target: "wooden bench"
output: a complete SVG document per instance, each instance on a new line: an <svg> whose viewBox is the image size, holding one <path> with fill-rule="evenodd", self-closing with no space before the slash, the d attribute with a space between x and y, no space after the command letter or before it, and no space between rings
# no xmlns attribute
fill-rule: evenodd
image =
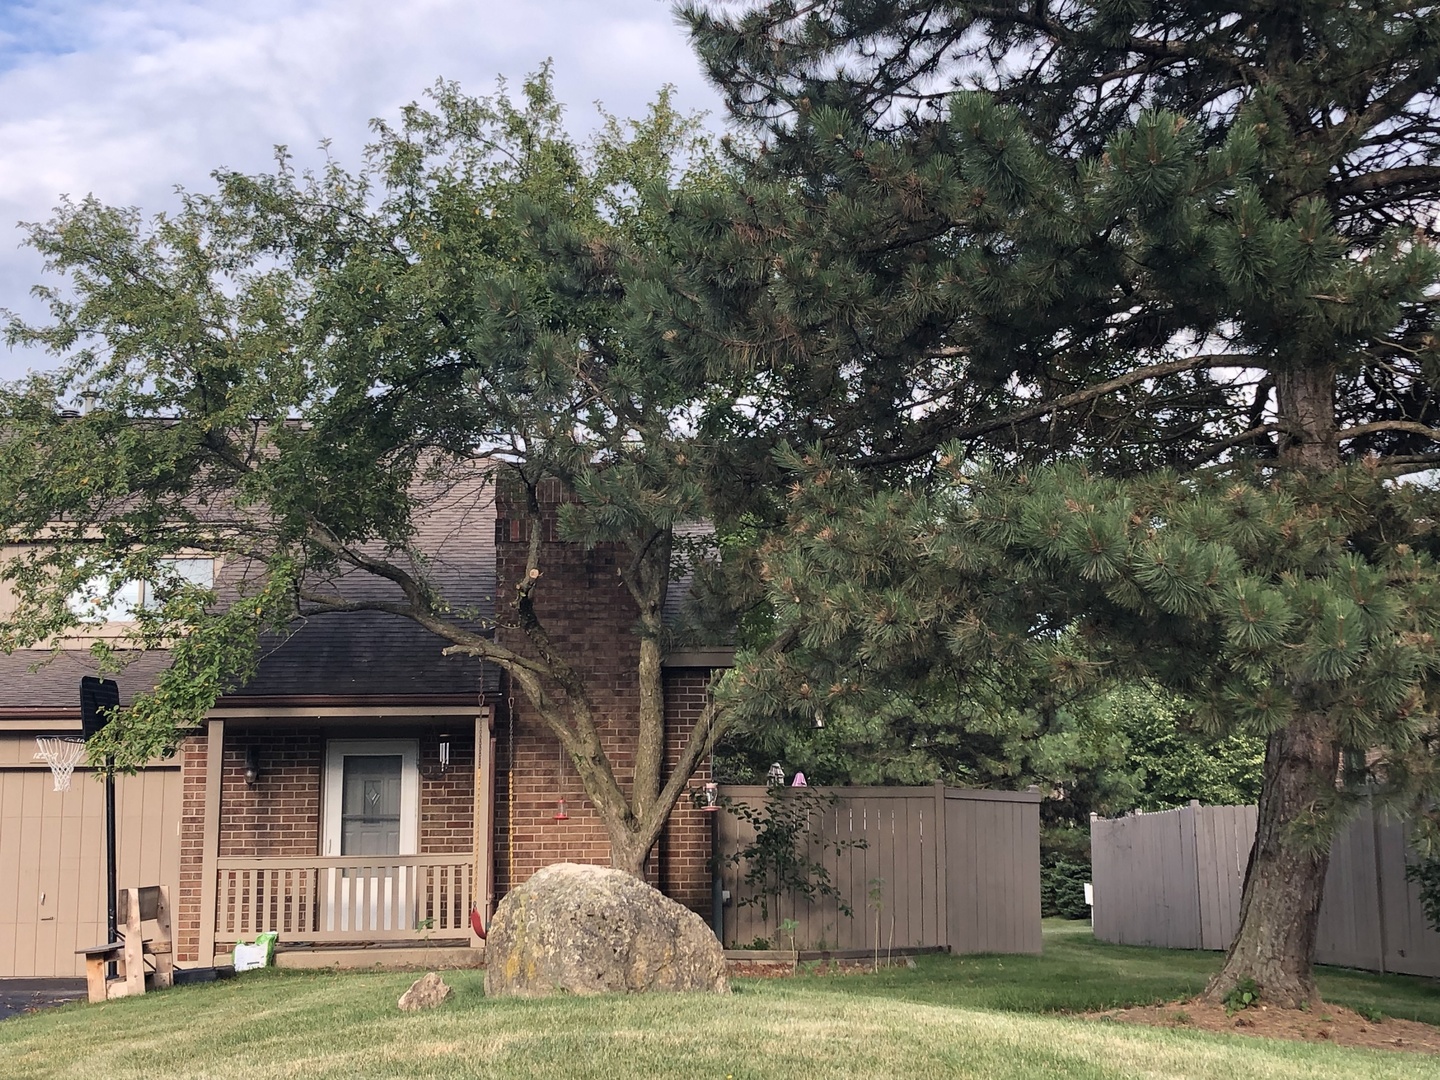
<svg viewBox="0 0 1440 1080"><path fill-rule="evenodd" d="M117 926L120 940L77 951L85 960L88 997L92 1003L146 992L147 988L158 989L172 986L174 973L170 899L167 885L120 889L117 895ZM117 979L107 979L106 967L113 962L117 965ZM147 935L146 924L152 924Z"/></svg>

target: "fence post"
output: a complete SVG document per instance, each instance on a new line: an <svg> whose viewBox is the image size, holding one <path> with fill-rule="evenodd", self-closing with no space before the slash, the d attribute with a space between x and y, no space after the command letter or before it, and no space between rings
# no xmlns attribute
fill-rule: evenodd
<svg viewBox="0 0 1440 1080"><path fill-rule="evenodd" d="M1387 973L1387 968L1389 937L1387 933L1388 916L1381 859L1381 814L1374 813L1373 800L1367 798L1367 808L1370 812L1373 849L1373 864L1376 883L1376 904L1378 916L1377 923L1379 942L1379 961L1377 969L1380 974Z"/></svg>
<svg viewBox="0 0 1440 1080"><path fill-rule="evenodd" d="M1196 931L1194 949L1202 949L1205 941L1205 925L1204 904L1202 890L1202 873L1200 863L1199 836L1201 805L1199 799L1191 799L1187 806L1189 825L1189 857L1192 863L1193 875L1193 888Z"/></svg>
<svg viewBox="0 0 1440 1080"><path fill-rule="evenodd" d="M951 949L948 897L948 862L949 856L946 833L947 808L946 803L946 789L943 780L934 783L935 796L933 857L936 870L936 891L938 944L947 950Z"/></svg>

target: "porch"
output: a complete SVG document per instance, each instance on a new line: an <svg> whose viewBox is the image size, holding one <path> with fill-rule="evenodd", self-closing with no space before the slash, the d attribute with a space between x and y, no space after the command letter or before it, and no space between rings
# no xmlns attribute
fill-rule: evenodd
<svg viewBox="0 0 1440 1080"><path fill-rule="evenodd" d="M492 855L495 760L490 709L471 702L465 705L307 708L304 725L275 708L213 715L186 768L186 821L182 824L181 917L192 907L193 961L208 967L260 933L277 933L279 966L473 966L483 954L483 944L470 927L472 905L488 917L495 896Z"/></svg>

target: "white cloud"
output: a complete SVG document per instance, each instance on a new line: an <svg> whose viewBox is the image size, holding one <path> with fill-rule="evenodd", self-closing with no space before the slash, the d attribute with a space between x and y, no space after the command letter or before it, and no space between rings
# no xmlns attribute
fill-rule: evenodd
<svg viewBox="0 0 1440 1080"><path fill-rule="evenodd" d="M401 3L366 0L188 0L50 2L0 5L0 307L34 313L25 292L42 275L38 256L5 240L11 222L45 220L61 193L156 211L174 205L174 186L202 187L213 168L266 169L275 144L288 144L303 164L322 138L331 138L342 161L355 162L373 116L390 116L440 78L458 80L469 92L486 92L499 74L515 83L552 56L557 90L578 132L593 126L597 99L618 116L638 115L662 84L676 85L681 107L719 112L719 106L665 0L411 0ZM15 377L45 358L0 351L0 377Z"/></svg>

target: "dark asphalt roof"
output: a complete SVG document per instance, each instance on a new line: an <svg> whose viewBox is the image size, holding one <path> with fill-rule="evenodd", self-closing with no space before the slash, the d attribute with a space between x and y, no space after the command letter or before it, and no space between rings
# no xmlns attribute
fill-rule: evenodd
<svg viewBox="0 0 1440 1080"><path fill-rule="evenodd" d="M449 643L404 617L380 611L311 614L292 624L287 635L271 635L263 639L257 676L228 696L234 699L257 697L387 695L464 695L498 692L499 670L469 657L444 657L441 652ZM410 546L425 554L418 560L397 552L386 556L429 581L468 625L479 630L494 613L495 575L495 515L493 489L486 475L473 469L463 477L431 481L421 488L424 510L416 515L417 533ZM97 671L87 649L72 649L55 654L33 650L0 656L0 708L13 716L16 709L78 708L78 680ZM316 578L316 586L349 600L404 599L395 583L361 572ZM124 704L139 690L149 689L170 662L166 651L134 652L134 661L117 676ZM239 563L222 568L216 587L222 597L234 596L246 569Z"/></svg>

